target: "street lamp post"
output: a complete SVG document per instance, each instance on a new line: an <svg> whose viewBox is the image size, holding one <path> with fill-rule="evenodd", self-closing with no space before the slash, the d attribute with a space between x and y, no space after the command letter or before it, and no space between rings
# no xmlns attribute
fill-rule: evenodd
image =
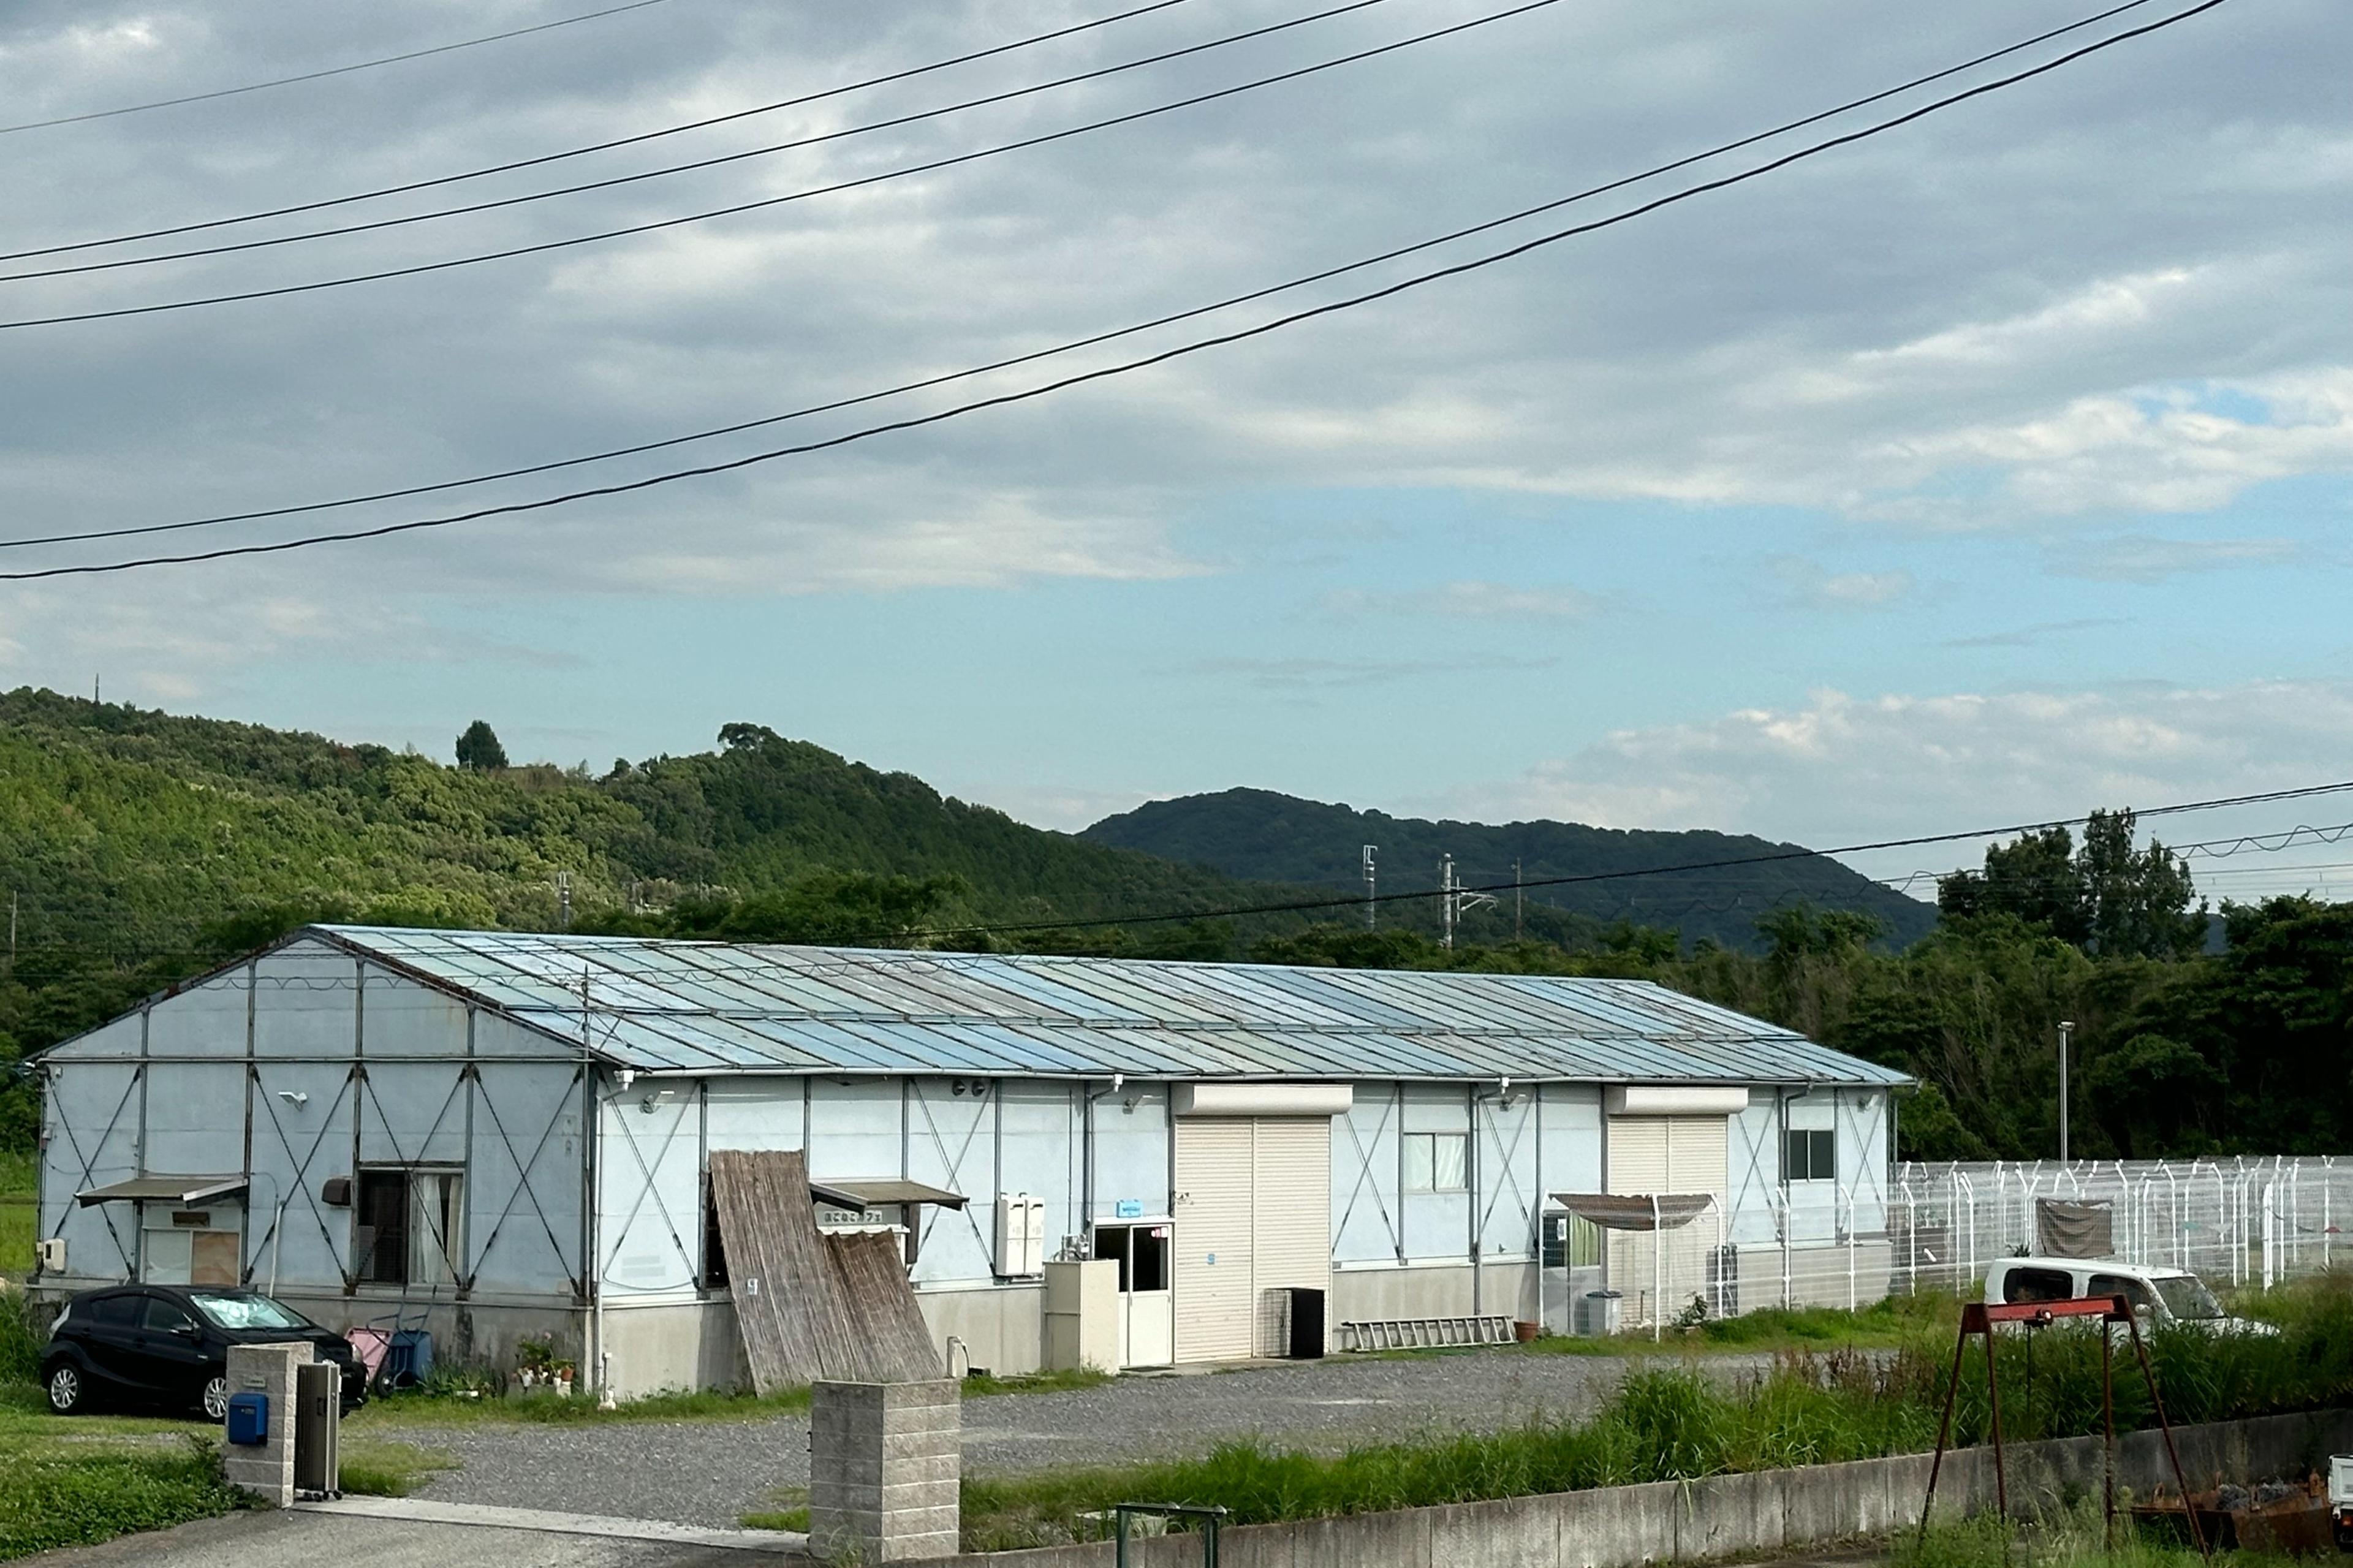
<svg viewBox="0 0 2353 1568"><path fill-rule="evenodd" d="M2063 1165L2070 1163L2069 1112L2069 1046L2071 1034L2075 1026L2072 1021L2063 1021L2058 1024L2059 1038L2059 1086L2058 1127L2059 1159Z"/></svg>

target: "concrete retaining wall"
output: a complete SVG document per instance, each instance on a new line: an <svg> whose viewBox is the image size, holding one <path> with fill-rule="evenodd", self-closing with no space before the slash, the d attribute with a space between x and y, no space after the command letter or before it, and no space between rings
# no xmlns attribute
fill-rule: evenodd
<svg viewBox="0 0 2353 1568"><path fill-rule="evenodd" d="M1641 1568L1640 1564L1758 1556L1890 1532L1917 1521L1932 1458L1922 1454L1841 1464L1229 1530L1221 1541L1222 1568ZM2334 1452L2353 1451L2353 1411L2334 1411L2179 1428L2175 1435L2193 1489L2222 1480L2302 1474ZM2097 1495L2102 1475L2102 1440L2093 1437L2011 1446L2006 1455L2012 1513L2027 1513L2054 1500ZM1939 1514L1989 1511L1996 1494L1991 1450L1979 1447L1947 1456L1938 1486ZM2171 1479L2159 1433L2143 1431L2118 1439L2117 1484L2144 1494ZM956 1558L995 1568L1108 1568L1115 1557L1109 1542ZM1131 1542L1133 1568L1194 1568L1201 1560L1201 1543L1191 1535Z"/></svg>

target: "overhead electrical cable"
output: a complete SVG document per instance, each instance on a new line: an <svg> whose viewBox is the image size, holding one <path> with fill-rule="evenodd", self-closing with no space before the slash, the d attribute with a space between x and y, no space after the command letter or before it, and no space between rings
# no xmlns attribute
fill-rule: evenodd
<svg viewBox="0 0 2353 1568"><path fill-rule="evenodd" d="M652 169L468 204L330 227L180 250L0 274L0 282L81 274L269 248L314 240L383 230L622 186L837 142L1006 102L1257 39L1386 3L1389 0L1350 0L1327 9L1143 57L944 105L756 147ZM2 261L129 242L117 239L90 241L0 257ZM145 238L255 220L251 216L220 219L128 238ZM368 198L348 197L257 216L272 216Z"/></svg>
<svg viewBox="0 0 2353 1568"><path fill-rule="evenodd" d="M1865 853L1967 840L2008 837L2090 822L2086 816L1884 839L1816 849L1796 847L1758 854L1683 863L1463 885L1451 890L1459 893L1494 893L1620 880ZM1362 910L1367 905L1418 901L1443 896L1443 889L1367 895L1360 893L1318 900L1289 900L1219 908L1060 920L953 925L900 933L935 937L1079 929L1114 925L1146 924L1335 909ZM2140 819L2353 792L2353 780L2289 789L2178 803L2136 811Z"/></svg>
<svg viewBox="0 0 2353 1568"><path fill-rule="evenodd" d="M153 534L318 512L480 485L652 452L867 404L1052 357L1257 300L1483 233L1626 187L1782 135L1955 75L2152 3L2148 0L2128 0L2108 10L1882 90L1664 163L1493 219L1224 299L1029 353L797 409L638 444L462 478L317 501L172 521L0 541L0 550Z"/></svg>
<svg viewBox="0 0 2353 1568"><path fill-rule="evenodd" d="M0 574L0 582L117 573L148 567L280 553L322 544L377 539L500 516L515 515L745 468L783 458L839 447L887 434L924 427L978 411L1031 401L1076 385L1118 376L1279 331L1288 326L1370 304L1440 280L1475 272L1578 236L1605 229L1708 193L1741 184L1834 149L1870 139L1955 105L2016 85L2126 41L2156 33L2222 5L2228 0L2202 0L2182 11L2094 42L2022 71L1965 89L1867 127L1815 143L1736 174L1684 188L1607 217L1536 236L1509 247L1248 327L1039 384L808 442L621 482L447 515L195 552Z"/></svg>
<svg viewBox="0 0 2353 1568"><path fill-rule="evenodd" d="M195 552L0 574L0 582L114 573L147 567L279 553L322 544L382 538L499 516L514 515L749 468L789 457L836 448L886 434L927 426L982 410L1030 401L1077 385L1118 376L1389 298L1439 280L1475 272L1576 237L1602 230L1705 194L1738 185L1830 151L1876 137L1940 110L2036 78L2131 39L2157 33L2218 7L2228 0L2204 0L2186 9L2084 46L2025 70L1965 89L1870 126L1832 137L1730 175L1684 188L1603 218L1536 236L1509 247L1248 327L1040 384L812 441L622 482L437 517Z"/></svg>
<svg viewBox="0 0 2353 1568"><path fill-rule="evenodd" d="M665 230L944 169L1138 121L1374 58L1555 5L1563 0L1525 0L1521 5L1386 44L1249 81L1079 125L853 179L687 215L453 258L291 285L142 305L2 321L0 331L138 316L280 297L436 272Z"/></svg>
<svg viewBox="0 0 2353 1568"><path fill-rule="evenodd" d="M667 0L633 0L625 4L497 33L317 70L214 90L0 127L0 135L124 116L161 109L233 97L437 56L540 33L664 4Z"/></svg>

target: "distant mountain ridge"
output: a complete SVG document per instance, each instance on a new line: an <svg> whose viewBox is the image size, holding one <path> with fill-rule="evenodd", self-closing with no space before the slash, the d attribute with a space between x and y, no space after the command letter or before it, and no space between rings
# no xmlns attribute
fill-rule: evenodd
<svg viewBox="0 0 2353 1568"><path fill-rule="evenodd" d="M1907 946L1935 925L1936 910L1820 856L1684 872L1656 868L1732 861L1801 848L1749 836L1706 831L1620 830L1545 820L1496 825L1399 817L1249 787L1155 802L1095 822L1078 836L1094 844L1139 851L1236 878L1361 891L1361 847L1375 845L1381 893L1436 890L1442 856L1453 855L1460 881L1472 885L1510 884L1516 860L1525 881L1589 876L1598 879L1527 889L1529 909L1549 908L1606 922L1624 921L1678 930L1689 942L1709 938L1727 947L1755 949L1757 917L1794 903L1867 913L1885 921L1892 943ZM1512 895L1505 890L1498 905L1466 917L1464 939L1491 942L1512 934Z"/></svg>

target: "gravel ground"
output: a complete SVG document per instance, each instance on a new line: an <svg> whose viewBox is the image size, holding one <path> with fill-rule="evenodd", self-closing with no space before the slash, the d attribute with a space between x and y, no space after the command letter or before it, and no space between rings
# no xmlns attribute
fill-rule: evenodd
<svg viewBox="0 0 2353 1568"><path fill-rule="evenodd" d="M1580 1415L1598 1406L1635 1363L1618 1358L1475 1353L1396 1360L1342 1360L1217 1373L1126 1377L1086 1391L991 1396L965 1403L966 1473L1060 1468L1200 1453L1220 1439L1253 1434L1282 1444L1337 1450L1354 1442L1510 1426L1535 1415ZM808 1471L807 1419L785 1416L767 1420L548 1425L484 1423L448 1426L369 1425L365 1435L448 1451L463 1464L418 1489L425 1498L731 1526L777 1488L805 1485ZM1709 1357L1709 1370L1730 1377L1766 1365L1767 1357Z"/></svg>

